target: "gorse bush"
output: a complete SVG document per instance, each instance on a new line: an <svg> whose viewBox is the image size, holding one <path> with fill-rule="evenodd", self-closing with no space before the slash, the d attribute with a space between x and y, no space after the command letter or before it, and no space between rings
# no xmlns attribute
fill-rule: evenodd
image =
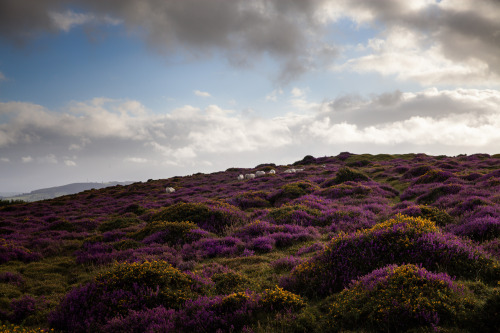
<svg viewBox="0 0 500 333"><path fill-rule="evenodd" d="M281 284L287 289L305 295L316 297L325 296L339 291L348 285L350 281L375 269L391 264L402 264L407 263L422 264L426 269L444 271L452 275L473 279L480 278L488 282L493 282L500 278L500 266L496 260L490 258L479 248L473 244L450 234L442 233L433 222L418 217L398 216L385 222L377 224L371 228L350 234L341 233L330 241L325 248L309 260L295 267L289 276L282 279Z"/></svg>
<svg viewBox="0 0 500 333"><path fill-rule="evenodd" d="M420 328L424 327L437 329L438 325L447 326L453 326L459 323L463 323L474 310L475 304L471 298L473 294L462 285L453 281L446 273L436 274L428 271L424 268L413 265L391 265L372 272L360 278L339 294L335 296L330 306L328 317L329 330L340 331L363 328L369 331L384 332L402 332L412 328Z"/></svg>

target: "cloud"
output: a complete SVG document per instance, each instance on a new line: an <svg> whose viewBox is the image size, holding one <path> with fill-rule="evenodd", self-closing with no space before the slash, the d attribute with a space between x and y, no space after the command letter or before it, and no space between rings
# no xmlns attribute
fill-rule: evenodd
<svg viewBox="0 0 500 333"><path fill-rule="evenodd" d="M264 152L291 147L306 151L312 142L324 144L356 143L390 145L405 143L419 144L433 144L443 147L445 153L447 146L462 146L481 147L499 143L500 113L500 92L496 90L480 89L464 89L442 90L433 88L415 92L395 91L369 97L347 95L320 102L308 101L303 91L293 90L292 95L301 97L291 100L303 113L298 114L290 113L281 117L267 118L210 105L203 109L187 105L165 114L155 114L148 111L138 102L97 99L86 102L75 102L69 105L65 113L60 114L34 104L16 102L0 103L0 113L9 120L0 127L0 150L5 158L13 158L8 153L13 153L21 147L31 155L23 158L24 163L35 160L30 156L42 156L35 159L40 163L56 164L60 160L73 160L80 156L99 156L137 163L168 163L178 165L195 161L202 156L221 154L236 154L254 152ZM76 155L73 159L64 157L69 149ZM48 151L57 146L58 152Z"/></svg>
<svg viewBox="0 0 500 333"><path fill-rule="evenodd" d="M233 66L250 67L264 57L270 57L280 65L273 78L281 84L291 82L306 72L330 66L348 46L335 44L326 33L349 18L357 25L370 27L377 35L361 45L362 54L341 54L348 60L333 67L337 70L350 70L360 72L374 71L386 75L396 75L399 79L417 81L424 85L473 84L491 85L500 83L500 20L500 2L493 0L476 1L472 0L426 0L404 1L390 0L368 1L363 0L341 1L318 0L298 1L276 0L212 0L167 1L145 0L138 2L134 0L51 0L34 2L29 0L9 0L0 2L0 36L17 44L22 44L45 32L54 33L71 30L74 26L101 26L121 24L132 34L141 38L155 51L168 56L182 54L193 60L201 60L221 55Z"/></svg>
<svg viewBox="0 0 500 333"><path fill-rule="evenodd" d="M1 159L0 157L0 162L7 163L11 162L10 161L10 159L8 158L2 157Z"/></svg>
<svg viewBox="0 0 500 333"><path fill-rule="evenodd" d="M265 97L266 101L276 102L278 100L278 96L283 94L283 90L281 89L276 89L274 90Z"/></svg>
<svg viewBox="0 0 500 333"><path fill-rule="evenodd" d="M197 90L194 90L194 94L197 96L202 97L211 97L211 94L210 93Z"/></svg>
<svg viewBox="0 0 500 333"><path fill-rule="evenodd" d="M30 156L24 156L26 157L22 157L21 159L23 163L31 163L33 160L34 159Z"/></svg>
<svg viewBox="0 0 500 333"><path fill-rule="evenodd" d="M148 161L147 159L139 157L128 157L124 159L125 162L140 163L147 163Z"/></svg>
<svg viewBox="0 0 500 333"><path fill-rule="evenodd" d="M500 22L498 18L500 11L500 2L492 0L478 2L471 0L454 1L444 0L439 2L426 0L402 2L393 0L382 0L380 1L350 1L344 13L360 24L381 24L385 27L377 37L371 39L363 45L364 55L352 57L340 66L334 66L335 70L353 70L359 72L373 71L386 75L393 75L402 80L413 80L425 85L491 85L500 83Z"/></svg>
<svg viewBox="0 0 500 333"><path fill-rule="evenodd" d="M171 0L166 1L146 0L138 2L134 0L53 0L32 2L28 0L9 0L0 2L0 36L18 44L25 43L44 32L55 33L68 30L77 25L102 25L122 23L127 30L140 37L154 50L167 55L182 53L193 59L203 59L217 55L223 55L231 65L247 67L251 66L260 58L269 56L277 61L281 66L275 78L281 82L292 80L303 73L338 55L336 47L322 41L325 23L321 16L322 9L328 1L240 0L229 1L223 0L206 1L202 0L179 1ZM82 11L78 13L71 10L75 7Z"/></svg>
<svg viewBox="0 0 500 333"><path fill-rule="evenodd" d="M71 160L65 160L64 163L67 166L72 167L77 165L76 162L75 162Z"/></svg>

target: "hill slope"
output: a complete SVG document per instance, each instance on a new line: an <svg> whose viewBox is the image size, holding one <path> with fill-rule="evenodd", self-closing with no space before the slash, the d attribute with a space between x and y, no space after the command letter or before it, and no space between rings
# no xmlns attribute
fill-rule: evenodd
<svg viewBox="0 0 500 333"><path fill-rule="evenodd" d="M0 320L30 328L51 327L67 332L186 331L322 332L327 331L403 331L415 329L452 331L459 327L468 331L493 332L498 326L498 305L500 301L500 156L482 154L453 157L418 154L378 155L342 153L336 156L316 158L309 156L288 166L260 165L251 169L230 168L225 171L113 186L37 202L0 207ZM265 173L252 179L238 180L239 174ZM165 187L173 187L176 192L168 193Z"/></svg>
<svg viewBox="0 0 500 333"><path fill-rule="evenodd" d="M99 189L112 186L121 185L128 185L134 183L130 181L128 182L118 182L114 181L112 182L108 182L96 183L98 182L75 183L59 186L35 190L28 193L11 196L5 196L2 200L21 200L29 202L56 198L57 197L66 195L75 194L86 190L95 189Z"/></svg>

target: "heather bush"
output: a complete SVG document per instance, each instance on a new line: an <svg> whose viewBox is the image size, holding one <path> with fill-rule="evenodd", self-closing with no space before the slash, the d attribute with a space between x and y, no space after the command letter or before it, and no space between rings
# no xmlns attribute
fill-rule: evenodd
<svg viewBox="0 0 500 333"><path fill-rule="evenodd" d="M188 221L196 223L201 228L221 235L228 227L243 224L246 219L244 213L235 207L229 204L221 202L211 201L212 202L200 203L178 203L168 207L153 215L150 221Z"/></svg>
<svg viewBox="0 0 500 333"><path fill-rule="evenodd" d="M145 333L168 332L175 332L175 321L174 317L175 313L175 309L166 309L162 306L161 306L150 309L140 310L139 311L131 310L125 315L114 317L102 326L102 332L111 333Z"/></svg>
<svg viewBox="0 0 500 333"><path fill-rule="evenodd" d="M461 216L468 213L473 211L479 207L489 205L494 205L486 199L476 196L471 196L459 203L450 213L454 216Z"/></svg>
<svg viewBox="0 0 500 333"><path fill-rule="evenodd" d="M265 191L248 191L243 193L238 194L228 200L229 203L240 208L244 210L251 208L261 208L270 207L271 205L268 199L269 193Z"/></svg>
<svg viewBox="0 0 500 333"><path fill-rule="evenodd" d="M281 225L277 225L264 221L257 220L235 230L231 235L240 239L245 242L252 243L254 239L265 236L267 236L274 241L276 246L281 247L289 246L297 242L305 241L315 239L320 236L316 228L312 227L305 227L297 225L289 225L285 224Z"/></svg>
<svg viewBox="0 0 500 333"><path fill-rule="evenodd" d="M416 265L390 265L359 278L346 289L334 297L329 310L328 318L329 330L334 331L342 331L361 328L369 331L384 332L403 332L409 329L426 327L429 329L438 330L438 326L454 326L464 322L474 309L475 305L471 299L472 293L462 285L453 281L446 273L436 274Z"/></svg>
<svg viewBox="0 0 500 333"><path fill-rule="evenodd" d="M182 249L182 255L184 260L188 260L217 257L226 256L230 257L238 255L242 253L246 245L239 239L234 237L228 236L229 237L217 238L208 238L197 241L190 244L185 244Z"/></svg>
<svg viewBox="0 0 500 333"><path fill-rule="evenodd" d="M484 243L480 246L484 249L484 251L490 254L498 260L500 260L500 238L497 238L490 241Z"/></svg>
<svg viewBox="0 0 500 333"><path fill-rule="evenodd" d="M496 281L500 276L500 266L497 261L490 258L478 247L455 236L440 232L439 228L432 222L418 217L398 216L385 222L374 225L372 228L350 234L341 233L330 241L324 249L309 260L295 267L290 274L282 279L281 283L286 289L310 296L325 296L339 291L348 285L350 281L373 270L389 264L400 264L407 263L422 264L426 269L444 271L452 275L473 279L480 278L488 282Z"/></svg>
<svg viewBox="0 0 500 333"><path fill-rule="evenodd" d="M462 185L458 184L447 184L445 185L439 186L427 191L419 196L415 201L419 204L423 204L425 205L433 203L440 198L447 195L457 194L463 189Z"/></svg>
<svg viewBox="0 0 500 333"><path fill-rule="evenodd" d="M13 242L0 238L0 264L6 263L12 260L17 260L25 262L29 262L34 261L41 259L41 255L39 253L33 252L23 246L17 245Z"/></svg>
<svg viewBox="0 0 500 333"><path fill-rule="evenodd" d="M204 285L195 280L190 276L174 268L168 263L160 261L152 262L118 263L113 266L109 270L97 275L92 282L74 289L68 293L57 308L49 315L49 321L52 327L65 331L78 332L99 331L106 322L115 317L127 315L130 310L138 311L161 306L177 309L187 300L195 297L206 292Z"/></svg>
<svg viewBox="0 0 500 333"><path fill-rule="evenodd" d="M11 272L7 271L5 272L1 272L0 275L0 283L7 283L12 284L19 287L20 286L25 283L25 280L21 274L15 272Z"/></svg>
<svg viewBox="0 0 500 333"><path fill-rule="evenodd" d="M500 220L497 218L489 216L485 216L487 217L476 218L456 226L451 230L454 234L467 237L478 242L482 242L494 239L500 237Z"/></svg>

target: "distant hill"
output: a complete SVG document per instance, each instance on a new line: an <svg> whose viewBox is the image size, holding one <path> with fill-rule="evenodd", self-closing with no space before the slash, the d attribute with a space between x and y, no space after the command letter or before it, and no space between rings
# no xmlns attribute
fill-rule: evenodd
<svg viewBox="0 0 500 333"><path fill-rule="evenodd" d="M100 183L96 182L76 183L53 187L40 189L32 191L28 193L10 196L3 196L2 199L5 200L21 200L30 202L49 199L55 198L60 196L73 194L92 189L99 189L112 186L121 185L129 185L135 182L132 181L122 182L113 181L111 182L106 182Z"/></svg>

